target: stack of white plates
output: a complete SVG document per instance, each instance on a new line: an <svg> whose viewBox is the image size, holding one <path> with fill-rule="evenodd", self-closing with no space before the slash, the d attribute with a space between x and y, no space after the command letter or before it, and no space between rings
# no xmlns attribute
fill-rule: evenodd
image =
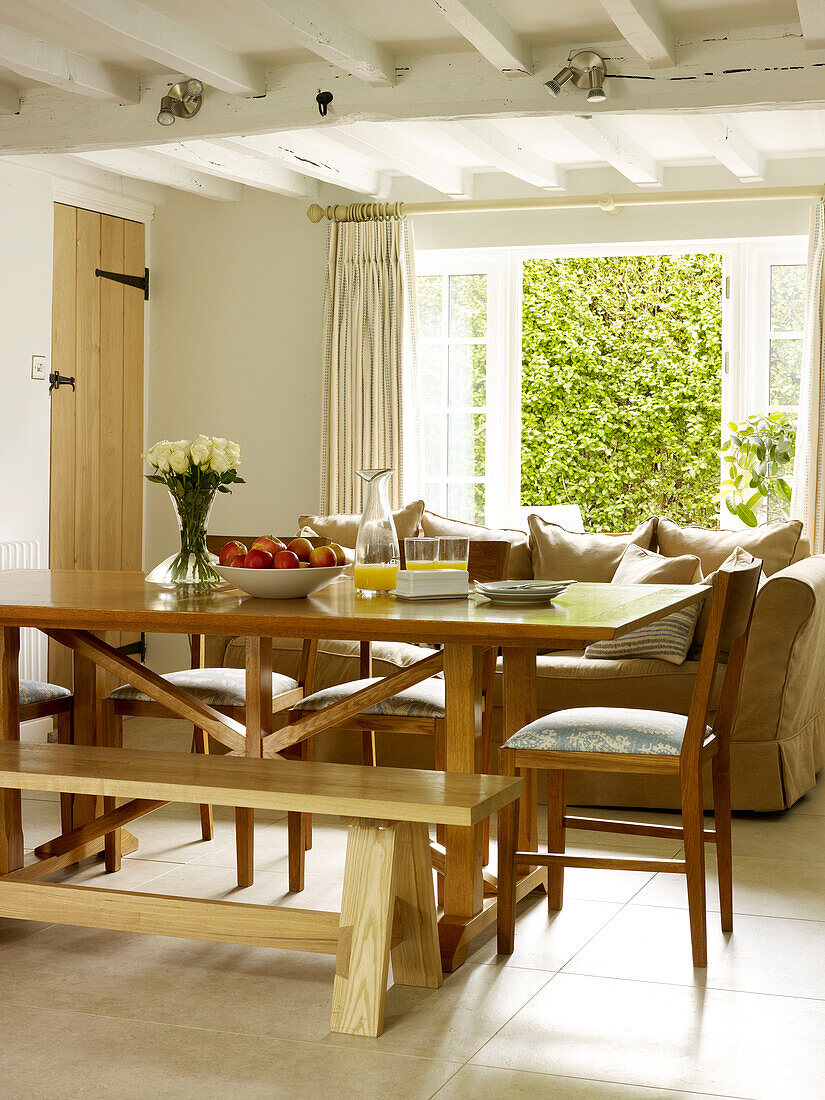
<svg viewBox="0 0 825 1100"><path fill-rule="evenodd" d="M508 606L525 606L546 605L576 582L571 580L557 582L536 580L532 581L513 581L481 582L475 581L475 590L493 603Z"/></svg>

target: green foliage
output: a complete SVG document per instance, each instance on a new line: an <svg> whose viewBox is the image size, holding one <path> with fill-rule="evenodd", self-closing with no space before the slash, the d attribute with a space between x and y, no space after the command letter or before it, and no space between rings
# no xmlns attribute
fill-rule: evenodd
<svg viewBox="0 0 825 1100"><path fill-rule="evenodd" d="M721 446L722 461L727 465L727 478L721 482L719 497L730 511L749 527L757 526L759 512L767 507L768 516L788 519L791 496L791 489L784 475L792 470L795 448L796 426L793 414L783 411L775 411L751 416L741 423L729 422L730 435Z"/></svg>
<svg viewBox="0 0 825 1100"><path fill-rule="evenodd" d="M611 257L529 261L524 263L521 504L579 503L589 530L628 530L647 515L665 514L679 522L711 527L719 523L715 503L719 483L722 329L722 256L714 255Z"/></svg>

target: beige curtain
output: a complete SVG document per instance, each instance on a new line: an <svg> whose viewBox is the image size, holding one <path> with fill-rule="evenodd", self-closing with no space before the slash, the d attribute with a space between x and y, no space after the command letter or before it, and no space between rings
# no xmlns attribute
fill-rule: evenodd
<svg viewBox="0 0 825 1100"><path fill-rule="evenodd" d="M321 468L321 512L359 512L362 506L361 485L355 471L362 468L392 468L397 472L391 483L391 502L396 508L402 499L405 452L416 436L410 420L415 403L405 401L405 393L413 393L417 368L416 341L417 310L416 306L412 230L404 218L358 222L331 222L325 306L325 350Z"/></svg>
<svg viewBox="0 0 825 1100"><path fill-rule="evenodd" d="M825 553L825 206L821 201L812 210L811 216L806 289L805 330L800 399L791 511L792 516L803 521L805 535L810 539L814 553Z"/></svg>

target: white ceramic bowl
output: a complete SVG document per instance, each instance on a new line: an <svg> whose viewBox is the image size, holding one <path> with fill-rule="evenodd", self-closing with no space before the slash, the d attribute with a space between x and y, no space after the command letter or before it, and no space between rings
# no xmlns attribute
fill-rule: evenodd
<svg viewBox="0 0 825 1100"><path fill-rule="evenodd" d="M341 575L348 566L326 567L322 568L268 569L236 568L217 565L213 566L220 576L238 588L257 598L270 599L289 599L309 596L327 585Z"/></svg>

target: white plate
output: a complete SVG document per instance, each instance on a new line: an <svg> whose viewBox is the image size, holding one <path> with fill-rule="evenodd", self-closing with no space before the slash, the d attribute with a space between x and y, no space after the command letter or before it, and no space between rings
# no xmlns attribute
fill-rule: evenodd
<svg viewBox="0 0 825 1100"><path fill-rule="evenodd" d="M316 592L337 578L346 570L347 566L323 567L325 568L265 569L237 568L215 565L216 571L226 580L238 588L257 598L270 599L286 599L306 597Z"/></svg>
<svg viewBox="0 0 825 1100"><path fill-rule="evenodd" d="M527 582L506 581L502 582L476 583L476 591L493 603L508 606L534 606L549 603L568 589L574 582L570 581L560 582Z"/></svg>

